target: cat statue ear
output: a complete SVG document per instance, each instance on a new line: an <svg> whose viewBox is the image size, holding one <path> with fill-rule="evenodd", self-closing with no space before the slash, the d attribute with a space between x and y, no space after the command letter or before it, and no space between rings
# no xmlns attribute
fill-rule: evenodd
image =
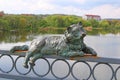
<svg viewBox="0 0 120 80"><path fill-rule="evenodd" d="M79 22L78 25L82 25L82 22Z"/></svg>

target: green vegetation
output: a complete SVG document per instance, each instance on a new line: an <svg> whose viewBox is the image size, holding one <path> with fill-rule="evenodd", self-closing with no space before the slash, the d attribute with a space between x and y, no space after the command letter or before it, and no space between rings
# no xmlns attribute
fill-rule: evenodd
<svg viewBox="0 0 120 80"><path fill-rule="evenodd" d="M85 29L88 30L87 33L89 35L95 35L111 33L116 34L119 32L120 32L120 20L103 20L99 21L93 20L85 20L80 17L81 16L69 15L62 15L58 14L52 15L15 15L5 14L4 16L0 16L0 42L17 42L21 41L23 42L28 40L32 40L34 37L35 36L41 34L64 34L65 28L72 24L77 23L81 21L82 22Z"/></svg>
<svg viewBox="0 0 120 80"><path fill-rule="evenodd" d="M0 31L18 31L22 32L27 31L35 33L54 33L61 32L58 30L63 30L67 27L72 24L77 23L81 21L82 22L84 27L92 27L92 29L105 29L105 30L113 32L115 29L119 30L120 28L120 20L104 20L98 21L91 19L93 20L85 20L81 18L83 17L72 15L65 15L61 14L47 15L31 15L27 14L15 15L5 14L5 15L0 17Z"/></svg>

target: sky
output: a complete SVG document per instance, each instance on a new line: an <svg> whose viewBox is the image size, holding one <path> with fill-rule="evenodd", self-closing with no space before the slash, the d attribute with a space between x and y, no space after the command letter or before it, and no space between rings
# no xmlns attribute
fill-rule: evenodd
<svg viewBox="0 0 120 80"><path fill-rule="evenodd" d="M4 11L4 13L13 14L64 14L73 15L84 16L86 14L100 15L102 19L107 18L120 18L120 0L0 0L0 11Z"/></svg>

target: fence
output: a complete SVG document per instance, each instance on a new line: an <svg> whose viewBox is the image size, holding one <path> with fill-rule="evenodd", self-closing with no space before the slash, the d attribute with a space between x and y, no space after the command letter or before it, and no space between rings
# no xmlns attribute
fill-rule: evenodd
<svg viewBox="0 0 120 80"><path fill-rule="evenodd" d="M22 80L51 80L49 79L54 80L52 79L56 80L60 79L61 80L120 80L120 76L119 78L120 72L120 59L105 58L99 57L91 57L93 56L82 57L66 58L58 56L53 55L49 56L45 56L39 59L35 66L33 67L29 65L29 67L28 69L22 68L19 67L23 65L20 63L24 60L24 56L23 54L18 56L12 55L7 51L0 51L0 77L3 78L13 79ZM42 60L43 62L42 65L40 65L39 60ZM39 69L41 66L43 67L41 71L39 71ZM44 62L45 65L43 65ZM56 67L56 71L55 69ZM42 71L42 75L41 73ZM51 77L53 78L50 78Z"/></svg>

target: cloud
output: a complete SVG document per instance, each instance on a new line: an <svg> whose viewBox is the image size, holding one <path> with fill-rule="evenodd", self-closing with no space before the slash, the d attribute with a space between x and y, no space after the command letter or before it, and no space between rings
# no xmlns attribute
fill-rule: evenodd
<svg viewBox="0 0 120 80"><path fill-rule="evenodd" d="M61 12L61 14L63 10L63 13L70 14L75 14L81 16L85 15L86 14L92 14L99 15L103 18L120 18L120 7L110 5L106 4L108 5L103 5L99 6L89 9L84 9L72 6L68 6L63 8Z"/></svg>
<svg viewBox="0 0 120 80"><path fill-rule="evenodd" d="M30 9L35 10L47 10L45 11L50 10L52 10L56 7L48 2L50 1L48 0L42 0L38 1L35 5L34 3L31 7L30 5Z"/></svg>
<svg viewBox="0 0 120 80"><path fill-rule="evenodd" d="M12 0L1 0L0 3L0 10L2 10L9 13L16 13L20 11L25 11L23 10L28 8L27 5L28 7L27 3L24 2L24 4L22 0L16 0L18 1Z"/></svg>
<svg viewBox="0 0 120 80"><path fill-rule="evenodd" d="M50 3L55 0L36 0L38 1L32 0L16 0L18 1L14 0L3 0L1 1L0 2L0 12L2 10L6 12L7 13L14 13L12 14L16 13L15 14L27 13L40 14L45 13L45 12L49 14L51 12L57 10L58 7L58 9L61 7L54 4Z"/></svg>
<svg viewBox="0 0 120 80"><path fill-rule="evenodd" d="M88 0L72 0L72 1L81 3L82 4L86 2Z"/></svg>
<svg viewBox="0 0 120 80"><path fill-rule="evenodd" d="M86 13L95 14L101 15L103 18L120 18L120 13L119 15L120 11L120 7L118 7L110 5L100 5L102 6L98 6L92 9L88 10L88 13L86 10Z"/></svg>
<svg viewBox="0 0 120 80"><path fill-rule="evenodd" d="M90 5L94 4L91 2L94 1L92 2L96 2L99 0L90 0L92 1L87 0L59 0L61 1L55 0L0 0L0 12L1 10L5 11L5 13L21 14L22 13L43 14L58 14L56 13L65 14L72 14L82 16L86 14L95 14L99 15L103 18L120 18L120 7L115 5L115 1L114 4L114 5L107 3L108 4L103 4L95 3L94 6L91 7ZM87 4L85 3L91 3L89 4L88 5L88 6L86 6ZM85 8L88 7L90 8ZM101 2L103 2L102 0Z"/></svg>

